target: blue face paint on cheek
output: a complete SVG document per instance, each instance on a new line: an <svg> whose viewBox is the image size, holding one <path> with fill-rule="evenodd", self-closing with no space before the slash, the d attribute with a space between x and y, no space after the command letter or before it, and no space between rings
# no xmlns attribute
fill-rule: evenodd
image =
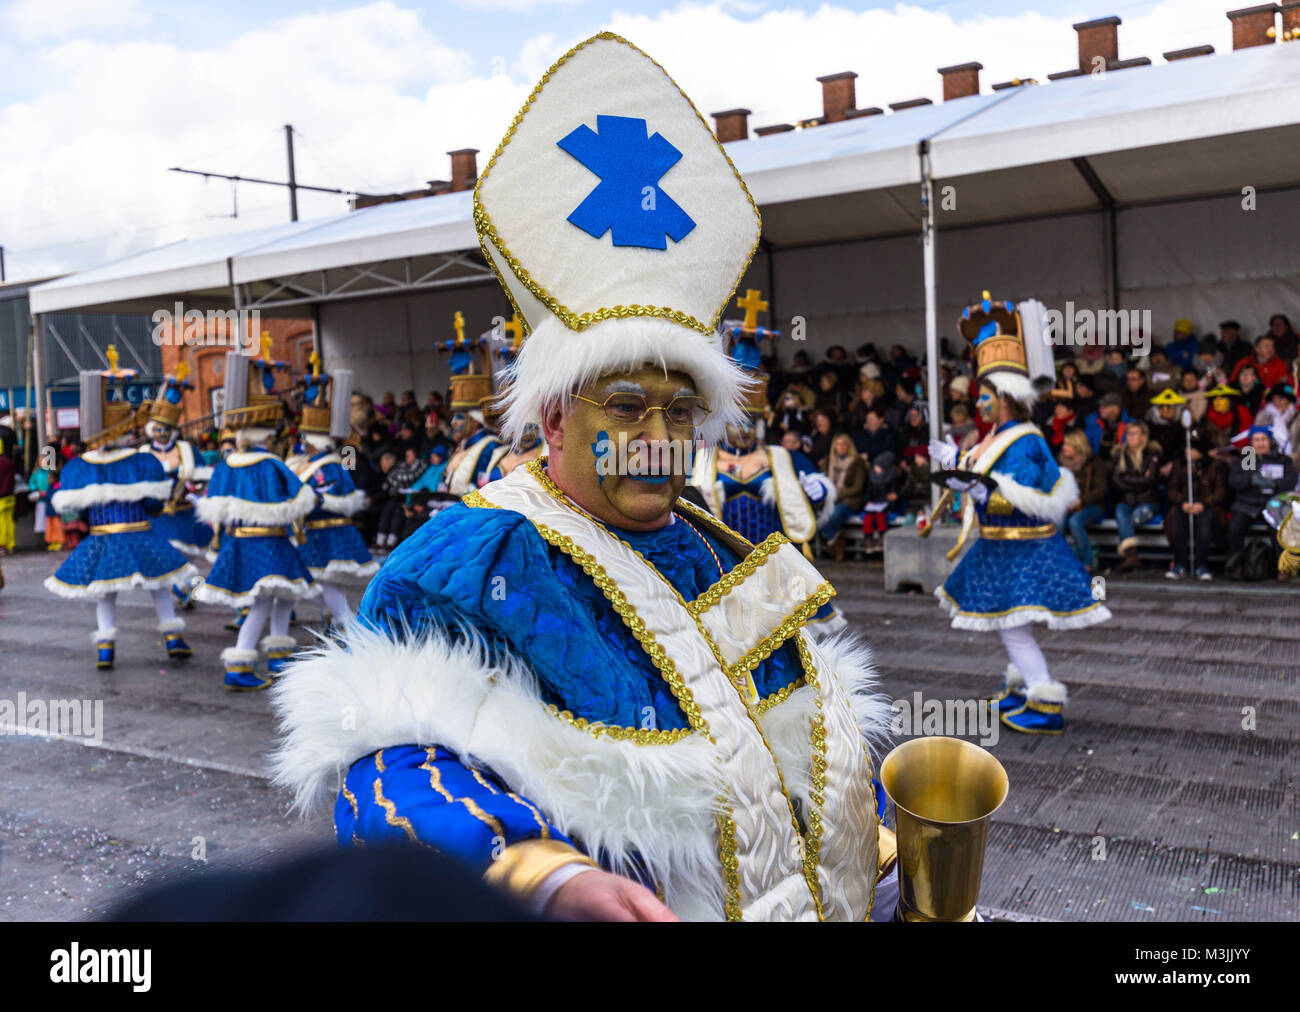
<svg viewBox="0 0 1300 1012"><path fill-rule="evenodd" d="M596 472L598 477L598 482L601 486L609 472L609 458L613 448L612 443L606 430L601 430L597 435L596 441L591 444Z"/></svg>

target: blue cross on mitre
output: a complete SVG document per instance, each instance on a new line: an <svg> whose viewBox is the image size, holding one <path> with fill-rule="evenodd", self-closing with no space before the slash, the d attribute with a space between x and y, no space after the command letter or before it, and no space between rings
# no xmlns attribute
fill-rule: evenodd
<svg viewBox="0 0 1300 1012"><path fill-rule="evenodd" d="M566 220L598 239L611 231L613 245L665 250L667 246L665 235L679 242L695 228L695 222L658 185L659 178L681 159L682 153L659 133L649 135L646 119L598 114L596 132L583 123L556 144L602 179Z"/></svg>

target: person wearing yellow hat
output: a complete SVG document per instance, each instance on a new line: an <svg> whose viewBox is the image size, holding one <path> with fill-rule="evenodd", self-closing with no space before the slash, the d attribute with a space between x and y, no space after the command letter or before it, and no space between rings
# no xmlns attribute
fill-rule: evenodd
<svg viewBox="0 0 1300 1012"><path fill-rule="evenodd" d="M1240 403L1241 392L1233 387L1220 383L1205 392L1209 405L1205 414L1206 434L1215 450L1225 448L1240 434L1248 430L1253 420L1248 409Z"/></svg>
<svg viewBox="0 0 1300 1012"><path fill-rule="evenodd" d="M757 547L681 497L696 447L714 444L743 417L749 378L723 347L717 326L759 244L760 220L754 200L711 129L659 64L622 38L605 32L574 47L545 73L477 182L473 213L483 253L530 334L510 369L501 435L517 445L531 423L539 426L548 454L470 492L398 545L370 585L342 645L328 644L290 666L272 693L282 727L275 774L303 806L333 800L340 843L415 842L454 856L537 911L572 920L859 920L891 917L888 883L870 753L892 719L859 640L847 633L819 644L805 626L834 591L789 539L774 533Z"/></svg>
<svg viewBox="0 0 1300 1012"><path fill-rule="evenodd" d="M1181 415L1188 402L1185 398L1171 389L1164 389L1154 396L1146 419L1150 432L1150 440L1159 446L1163 460L1167 463L1182 452L1185 438ZM1165 466L1162 470L1162 476L1167 476L1169 467Z"/></svg>
<svg viewBox="0 0 1300 1012"><path fill-rule="evenodd" d="M1192 322L1185 318L1180 318L1174 323L1172 339L1165 346L1165 353L1172 364L1182 370L1193 368L1199 349L1199 344Z"/></svg>

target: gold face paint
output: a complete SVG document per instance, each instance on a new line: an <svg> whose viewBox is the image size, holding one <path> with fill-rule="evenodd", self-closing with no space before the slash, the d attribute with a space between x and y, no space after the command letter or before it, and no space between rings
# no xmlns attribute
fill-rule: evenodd
<svg viewBox="0 0 1300 1012"><path fill-rule="evenodd" d="M989 388L981 387L975 406L982 419L987 422L993 422L997 420L999 403L997 398Z"/></svg>
<svg viewBox="0 0 1300 1012"><path fill-rule="evenodd" d="M1223 397L1217 397L1211 400L1211 405L1214 411L1221 414L1228 413L1230 406L1230 399Z"/></svg>
<svg viewBox="0 0 1300 1012"><path fill-rule="evenodd" d="M650 410L641 422L621 425L610 418L601 405L610 394L624 391L641 393L650 408L666 406L675 396L695 394L694 385L688 374L647 366L634 371L605 376L577 392L598 404L572 398L561 422L562 447L558 455L552 452L551 476L574 501L603 521L627 529L653 529L668 522L672 507L684 488L692 461L695 429L670 426L662 410Z"/></svg>

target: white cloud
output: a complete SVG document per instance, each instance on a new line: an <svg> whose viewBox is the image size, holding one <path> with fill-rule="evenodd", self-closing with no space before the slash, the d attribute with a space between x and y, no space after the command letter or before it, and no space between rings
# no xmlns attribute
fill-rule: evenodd
<svg viewBox="0 0 1300 1012"><path fill-rule="evenodd" d="M0 24L8 27L25 43L102 34L118 35L146 28L151 22L151 16L142 9L138 0L117 0L112 4L97 0L17 0L0 13Z"/></svg>
<svg viewBox="0 0 1300 1012"><path fill-rule="evenodd" d="M1076 38L1069 21L1029 12L1009 18L967 17L902 5L886 10L852 11L828 5L812 12L772 9L751 15L732 3L688 4L654 15L618 14L567 39L550 32L478 66L447 32L454 20L430 24L391 1L279 20L233 37L188 40L183 44L64 37L30 49L43 91L0 106L0 129L8 156L0 160L0 219L12 277L82 267L190 235L283 222L288 196L276 188L241 186L239 222L208 217L231 212L229 186L165 172L172 165L284 178L284 122L300 130L299 181L373 190L407 189L449 174L448 149L478 147L480 169L540 75L568 48L596 30L611 29L629 38L664 65L703 113L740 106L752 108L751 126L815 116L822 110L818 75L854 69L860 108L942 93L937 67L972 60L984 62L983 88L1015 76L1045 77L1076 63ZM1148 55L1207 41L1229 50L1230 34L1222 0L1171 0L1120 27L1120 56ZM343 211L341 197L301 194L302 217ZM23 253L75 239L82 244Z"/></svg>

